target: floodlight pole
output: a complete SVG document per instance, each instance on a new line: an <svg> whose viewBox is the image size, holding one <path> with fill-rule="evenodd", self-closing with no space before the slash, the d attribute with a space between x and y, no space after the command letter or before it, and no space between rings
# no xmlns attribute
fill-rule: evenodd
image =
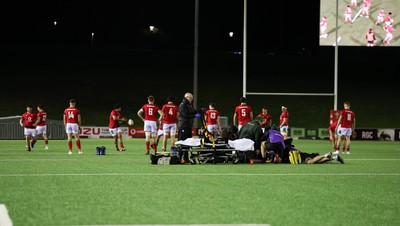
<svg viewBox="0 0 400 226"><path fill-rule="evenodd" d="M193 97L194 95L193 104L194 108L197 109L198 85L198 42L199 36L198 34L199 30L198 26L199 22L199 0L195 0L195 22L194 29L195 27L194 36L194 68L193 87Z"/></svg>
<svg viewBox="0 0 400 226"><path fill-rule="evenodd" d="M335 48L334 67L334 110L337 110L338 100L338 0L336 0L336 20L335 39L335 43L336 43L334 47Z"/></svg>
<svg viewBox="0 0 400 226"><path fill-rule="evenodd" d="M246 85L247 79L247 0L244 0L244 13L243 32L243 97L246 97L247 90L246 89L247 83Z"/></svg>

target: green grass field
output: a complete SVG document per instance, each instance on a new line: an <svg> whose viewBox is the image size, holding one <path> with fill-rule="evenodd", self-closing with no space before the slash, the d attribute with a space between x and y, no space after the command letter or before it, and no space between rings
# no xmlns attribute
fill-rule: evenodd
<svg viewBox="0 0 400 226"><path fill-rule="evenodd" d="M400 221L400 195L398 191L400 184L400 146L395 142L352 142L352 154L344 156L345 165L334 161L319 165L255 164L151 165L149 157L144 155L144 139L125 139L126 152L114 152L112 139L93 140L83 139L82 143L84 154L78 155L74 146L74 154L68 156L66 140L50 140L49 150L43 150L43 140L39 140L31 154L25 150L24 140L0 141L0 204L5 204L14 225L118 225L141 224L269 224L274 226L283 225L397 225ZM325 153L331 150L330 141L314 140L294 140L296 147L303 151ZM96 156L95 146L108 146L107 154L103 156Z"/></svg>
<svg viewBox="0 0 400 226"><path fill-rule="evenodd" d="M385 16L388 12L392 12L394 21L393 23L395 30L398 24L399 26L398 9L400 5L400 0L372 0L369 12L370 14L369 18L359 16L355 19L353 24L344 24L345 20L344 13L347 5L350 5L351 0L339 0L338 15L338 37L340 37L339 46L366 46L367 43L365 37L370 28L374 29L376 38L375 46L400 46L400 36L398 31L394 31L391 44L384 44L380 42L385 38L386 34L385 30L383 29L384 23L379 26L375 25L380 8L385 8ZM326 15L328 22L328 38L320 38L320 44L325 45L332 46L335 41L336 23L336 1L326 0L321 0L321 18ZM352 10L352 18L354 18L363 4L363 0L358 0L358 8Z"/></svg>

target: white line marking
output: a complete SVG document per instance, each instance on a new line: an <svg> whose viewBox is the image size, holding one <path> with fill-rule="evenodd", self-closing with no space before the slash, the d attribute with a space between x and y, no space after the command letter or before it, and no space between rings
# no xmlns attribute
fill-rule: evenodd
<svg viewBox="0 0 400 226"><path fill-rule="evenodd" d="M361 8L352 20L351 23L354 23L355 19L359 16L362 11L362 8Z"/></svg>
<svg viewBox="0 0 400 226"><path fill-rule="evenodd" d="M133 224L131 225L122 225L125 226L270 226L270 224ZM89 225L92 226L118 226L116 225ZM80 225L83 226L90 226L88 225Z"/></svg>
<svg viewBox="0 0 400 226"><path fill-rule="evenodd" d="M76 159L1 159L0 162L12 162L29 161L65 161L78 160Z"/></svg>
<svg viewBox="0 0 400 226"><path fill-rule="evenodd" d="M345 160L354 161L400 161L400 159L347 159Z"/></svg>
<svg viewBox="0 0 400 226"><path fill-rule="evenodd" d="M290 173L286 174L282 173L282 174L277 173L267 174L256 174L234 173L219 174L215 173L173 173L157 173L153 174L149 173L90 173L86 174L82 173L70 174L65 174L59 173L61 174L0 174L0 177L33 177L68 176L400 176L400 173L330 173L302 174L298 173L296 174Z"/></svg>
<svg viewBox="0 0 400 226"><path fill-rule="evenodd" d="M341 39L340 35L337 39L337 41L333 43L333 47L334 45L335 47L336 43L339 43Z"/></svg>
<svg viewBox="0 0 400 226"><path fill-rule="evenodd" d="M6 207L4 204L0 204L0 226L12 226L13 224L10 217L9 217L7 208Z"/></svg>

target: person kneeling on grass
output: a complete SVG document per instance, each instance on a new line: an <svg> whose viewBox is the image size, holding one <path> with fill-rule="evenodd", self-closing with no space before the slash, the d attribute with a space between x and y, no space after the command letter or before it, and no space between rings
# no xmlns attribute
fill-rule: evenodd
<svg viewBox="0 0 400 226"><path fill-rule="evenodd" d="M271 128L268 124L265 128L264 133L261 139L262 140L261 147L261 158L263 163L266 163L267 155L271 162L277 163L280 163L282 160L284 156L284 151L286 147L284 140L285 140L284 137L279 130L277 130L275 124L274 126L273 124Z"/></svg>

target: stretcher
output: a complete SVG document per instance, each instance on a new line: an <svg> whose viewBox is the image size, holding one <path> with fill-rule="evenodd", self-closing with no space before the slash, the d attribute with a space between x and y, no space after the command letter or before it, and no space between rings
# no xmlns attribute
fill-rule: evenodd
<svg viewBox="0 0 400 226"><path fill-rule="evenodd" d="M242 162L247 162L247 157L246 152L250 151L254 151L254 143L252 140L244 138L245 139L238 139L233 141L229 140L227 142L222 139L217 139L213 142L208 142L207 143L208 139L200 138L189 138L183 141L179 141L175 142L179 156L183 156L183 152L188 152L189 160L191 164L203 164L210 163L214 164L221 163L229 163L236 164Z"/></svg>

